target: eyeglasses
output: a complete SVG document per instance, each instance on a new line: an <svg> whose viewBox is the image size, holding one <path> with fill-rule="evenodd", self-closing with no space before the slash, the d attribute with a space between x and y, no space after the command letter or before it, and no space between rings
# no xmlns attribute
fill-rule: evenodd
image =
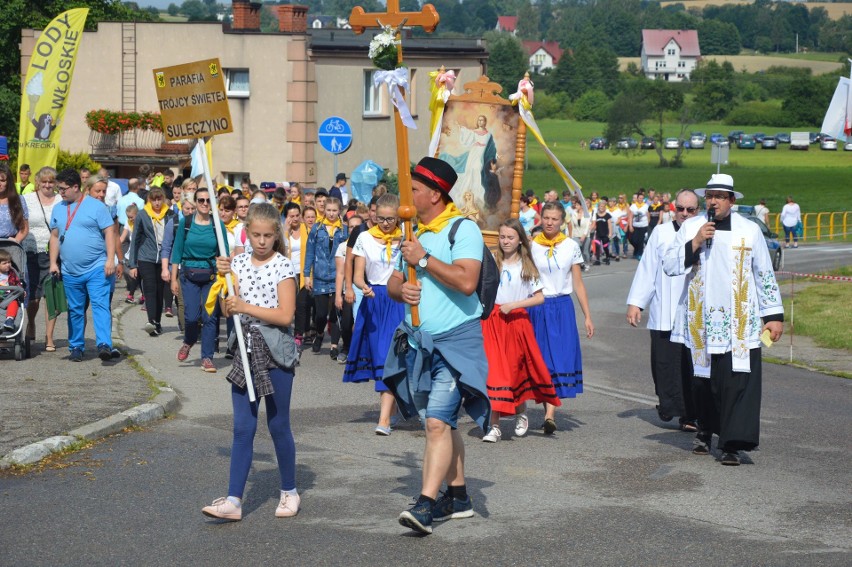
<svg viewBox="0 0 852 567"><path fill-rule="evenodd" d="M394 217L381 217L377 216L377 223L381 224L388 223L396 222L398 218Z"/></svg>
<svg viewBox="0 0 852 567"><path fill-rule="evenodd" d="M196 198L196 203L201 204L208 204L210 203L210 199L208 198Z"/></svg>
<svg viewBox="0 0 852 567"><path fill-rule="evenodd" d="M66 186L59 185L58 184L56 188L59 192L63 192L71 188L70 186L64 185Z"/></svg>
<svg viewBox="0 0 852 567"><path fill-rule="evenodd" d="M731 194L726 192L724 193L705 193L704 197L706 201L707 200L729 200Z"/></svg>
<svg viewBox="0 0 852 567"><path fill-rule="evenodd" d="M696 212L698 210L697 207L691 207L675 206L677 212L683 212L685 211L691 214Z"/></svg>

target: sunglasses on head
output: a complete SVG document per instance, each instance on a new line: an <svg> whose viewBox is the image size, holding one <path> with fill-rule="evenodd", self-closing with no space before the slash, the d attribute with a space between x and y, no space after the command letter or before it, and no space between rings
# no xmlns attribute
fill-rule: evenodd
<svg viewBox="0 0 852 567"><path fill-rule="evenodd" d="M675 206L677 212L683 212L685 211L691 214L696 212L698 208L694 207L691 207Z"/></svg>

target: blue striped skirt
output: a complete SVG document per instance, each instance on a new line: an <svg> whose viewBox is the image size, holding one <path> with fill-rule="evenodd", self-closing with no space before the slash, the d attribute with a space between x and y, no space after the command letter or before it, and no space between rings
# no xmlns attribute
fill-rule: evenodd
<svg viewBox="0 0 852 567"><path fill-rule="evenodd" d="M385 360L389 351L394 332L404 317L404 305L389 298L386 286L376 285L371 287L376 297L363 298L354 325L352 338L343 377L343 382L361 382L375 380L375 392L389 391L382 380Z"/></svg>
<svg viewBox="0 0 852 567"><path fill-rule="evenodd" d="M574 398L583 391L582 358L574 306L571 294L553 297L546 297L544 304L532 307L528 309L535 336L545 363L550 373L558 398Z"/></svg>

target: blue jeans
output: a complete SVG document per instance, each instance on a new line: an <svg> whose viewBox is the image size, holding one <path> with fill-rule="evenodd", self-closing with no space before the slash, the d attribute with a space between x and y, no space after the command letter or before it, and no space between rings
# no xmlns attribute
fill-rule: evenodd
<svg viewBox="0 0 852 567"><path fill-rule="evenodd" d="M294 372L273 367L269 372L274 390L272 395L264 397L266 405L267 425L272 438L278 463L282 491L296 489L295 476L295 444L290 424L289 413ZM242 498L253 457L253 442L257 428L259 400L253 404L249 401L247 388L240 389L232 384L232 401L234 416L233 437L228 495Z"/></svg>
<svg viewBox="0 0 852 567"><path fill-rule="evenodd" d="M788 245L792 236L794 242L797 243L798 241L798 236L796 230L797 226L795 225L789 227L786 225L782 224L785 236L785 241Z"/></svg>
<svg viewBox="0 0 852 567"><path fill-rule="evenodd" d="M184 301L184 315L185 323L184 342L192 347L199 339L199 324L201 339L201 358L213 358L218 331L219 317L218 304L212 315L209 315L204 307L208 294L213 282L209 281L202 285L189 281L182 272L180 278L181 289Z"/></svg>
<svg viewBox="0 0 852 567"><path fill-rule="evenodd" d="M68 327L69 349L85 349L86 303L91 302L92 312L92 317L97 345L105 345L112 349L112 341L111 337L112 325L110 302L110 297L114 284L114 275L106 278L102 265L82 275L71 275L66 273L62 275L69 310L68 317Z"/></svg>
<svg viewBox="0 0 852 567"><path fill-rule="evenodd" d="M447 424L453 429L457 429L457 423L462 401L462 397L457 380L459 374L449 367L443 357L437 352L433 353L431 361L431 392L416 392L417 379L413 377L413 364L416 354L415 350L411 348L406 355L406 363L408 379L406 381L414 404L424 425L427 418L435 418Z"/></svg>

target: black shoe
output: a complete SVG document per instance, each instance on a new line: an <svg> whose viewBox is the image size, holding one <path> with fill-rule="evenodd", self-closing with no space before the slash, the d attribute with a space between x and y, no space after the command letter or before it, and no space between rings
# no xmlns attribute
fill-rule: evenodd
<svg viewBox="0 0 852 567"><path fill-rule="evenodd" d="M659 405L657 405L656 408L658 415L659 419L664 422L670 422L673 418L673 416L670 416L662 412Z"/></svg>
<svg viewBox="0 0 852 567"><path fill-rule="evenodd" d="M162 327L160 323L156 323L155 336L159 336L163 334L163 332Z"/></svg>
<svg viewBox="0 0 852 567"><path fill-rule="evenodd" d="M554 419L546 418L542 426L545 435L552 435L557 429L557 425Z"/></svg>
<svg viewBox="0 0 852 567"><path fill-rule="evenodd" d="M110 347L105 344L98 345L98 357L103 361L109 361L112 357L112 351L111 347Z"/></svg>
<svg viewBox="0 0 852 567"><path fill-rule="evenodd" d="M727 466L740 466L740 460L736 452L724 452L721 458L721 464Z"/></svg>
<svg viewBox="0 0 852 567"><path fill-rule="evenodd" d="M601 264L602 263L598 260L595 260L593 263L594 266L600 266Z"/></svg>
<svg viewBox="0 0 852 567"><path fill-rule="evenodd" d="M610 263L610 259L606 259L605 261L604 259L604 264L608 266L609 266L611 262Z"/></svg>
<svg viewBox="0 0 852 567"><path fill-rule="evenodd" d="M321 347L323 339L323 335L317 335L313 342L311 349L311 350L313 354L320 354Z"/></svg>
<svg viewBox="0 0 852 567"><path fill-rule="evenodd" d="M615 262L620 262L620 258L617 256L616 256L613 258Z"/></svg>
<svg viewBox="0 0 852 567"><path fill-rule="evenodd" d="M400 524L413 530L423 534L432 534L432 504L427 501L417 503L408 510L404 511L399 515L398 520Z"/></svg>
<svg viewBox="0 0 852 567"><path fill-rule="evenodd" d="M81 362L83 359L83 350L78 348L73 348L72 350L71 348L70 360L74 362Z"/></svg>
<svg viewBox="0 0 852 567"><path fill-rule="evenodd" d="M702 456L710 454L710 443L697 437L693 440L693 446L692 453L696 455L700 455Z"/></svg>
<svg viewBox="0 0 852 567"><path fill-rule="evenodd" d="M330 349L330 357L332 360L336 360L339 353L339 349L335 346Z"/></svg>
<svg viewBox="0 0 852 567"><path fill-rule="evenodd" d="M121 353L118 349L114 348L112 348L110 352L111 356L112 359L116 359L120 358L122 354Z"/></svg>

